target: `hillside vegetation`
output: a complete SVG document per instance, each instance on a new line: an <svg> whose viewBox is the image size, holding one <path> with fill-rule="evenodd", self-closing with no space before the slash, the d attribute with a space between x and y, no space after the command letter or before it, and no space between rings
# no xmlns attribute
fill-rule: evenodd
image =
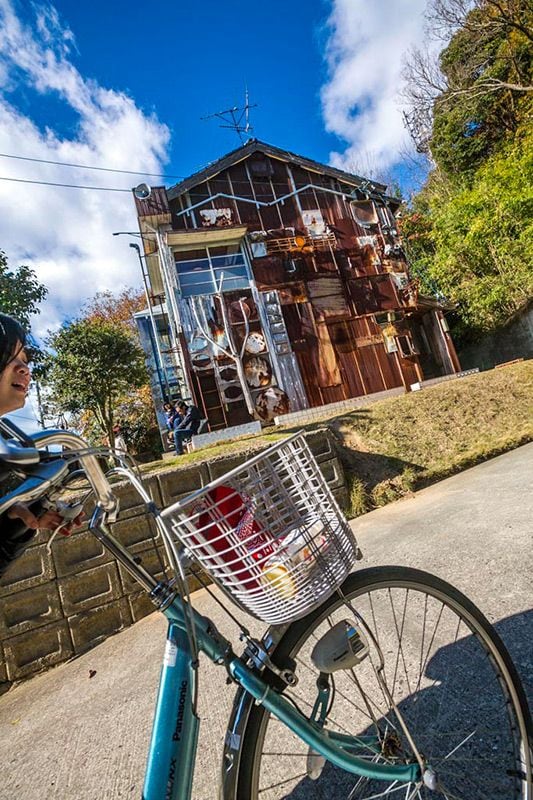
<svg viewBox="0 0 533 800"><path fill-rule="evenodd" d="M431 388L378 402L339 417L325 417L319 422L306 426L307 430L328 426L336 438L350 487L349 516L355 516L405 495L417 489L533 439L533 360L443 383ZM171 466L186 466L233 452L248 452L280 440L295 428L275 428L264 432L261 436L243 438L195 451L174 460L164 462L165 469ZM154 471L155 464L143 466L143 472Z"/></svg>
<svg viewBox="0 0 533 800"><path fill-rule="evenodd" d="M431 156L430 173L422 190L413 199L402 218L402 231L412 270L421 279L423 292L440 293L457 306L451 322L457 343L477 340L481 336L499 328L528 303L533 293L533 266L531 247L533 208L531 177L533 166L533 135L531 125L533 102L533 18L530 0L428 0L426 12L427 37L447 42L437 60L422 46L409 54L405 76L410 120L417 122L411 131L418 148Z"/></svg>

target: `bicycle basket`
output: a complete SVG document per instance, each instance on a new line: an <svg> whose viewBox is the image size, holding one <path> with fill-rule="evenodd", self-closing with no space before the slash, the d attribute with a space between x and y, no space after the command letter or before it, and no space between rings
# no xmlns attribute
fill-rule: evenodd
<svg viewBox="0 0 533 800"><path fill-rule="evenodd" d="M341 584L353 565L356 555L356 542L302 434L296 434L253 458L162 512L163 517L170 521L171 528L193 558L235 602L257 618L272 624L286 623L303 616L317 606Z"/></svg>

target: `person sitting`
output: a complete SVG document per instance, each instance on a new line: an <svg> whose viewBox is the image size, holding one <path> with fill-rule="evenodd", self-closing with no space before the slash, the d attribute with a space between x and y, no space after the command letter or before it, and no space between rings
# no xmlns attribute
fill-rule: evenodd
<svg viewBox="0 0 533 800"><path fill-rule="evenodd" d="M165 414L167 427L169 431L173 430L174 423L177 412L173 404L169 402L164 402L163 409Z"/></svg>
<svg viewBox="0 0 533 800"><path fill-rule="evenodd" d="M193 405L187 405L183 400L176 402L176 408L180 416L174 423L174 442L177 455L183 455L183 442L192 438L193 435L197 433L202 418L199 409Z"/></svg>
<svg viewBox="0 0 533 800"><path fill-rule="evenodd" d="M0 313L0 416L22 408L25 404L31 378L31 373L25 348L26 344L26 332L17 320L4 313ZM62 518L54 509L47 509L38 501L29 505L21 502L15 504L6 512L0 516L0 575L2 575L9 564L13 561L24 551L35 535L38 529L53 530L62 524ZM0 494L9 490L10 470L0 465ZM82 513L73 522L67 523L59 529L61 533L68 535L74 527L81 524Z"/></svg>

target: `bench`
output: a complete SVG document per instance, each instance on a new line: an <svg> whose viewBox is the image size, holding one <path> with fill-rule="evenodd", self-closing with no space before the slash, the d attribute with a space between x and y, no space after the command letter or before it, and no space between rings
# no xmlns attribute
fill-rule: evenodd
<svg viewBox="0 0 533 800"><path fill-rule="evenodd" d="M203 427L193 436L191 442L188 443L188 452L204 445L215 444L244 435L259 434L262 428L260 421L254 421L248 423L218 430L212 432L202 433Z"/></svg>
<svg viewBox="0 0 533 800"><path fill-rule="evenodd" d="M183 448L185 452L190 452L195 449L194 446L194 441L195 437L199 436L204 432L208 425L208 420L209 419L205 418L200 421L200 424L197 432L190 440L183 443Z"/></svg>

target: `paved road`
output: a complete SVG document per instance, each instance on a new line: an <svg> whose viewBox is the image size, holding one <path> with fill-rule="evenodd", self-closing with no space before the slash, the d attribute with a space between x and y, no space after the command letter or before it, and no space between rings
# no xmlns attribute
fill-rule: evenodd
<svg viewBox="0 0 533 800"><path fill-rule="evenodd" d="M165 619L155 613L83 656L13 689L0 700L0 800L111 800L140 797L143 771L165 631ZM514 658L529 693L533 698L533 623L531 581L533 570L533 443L492 460L357 520L353 526L364 552L366 565L396 563L424 568L447 579L471 596L498 628ZM200 743L194 787L194 800L214 800L223 735L233 693L225 684L224 672L203 661L201 677L202 689ZM200 611L213 617L226 635L232 635L232 625L224 623L218 608L204 591L195 596Z"/></svg>

